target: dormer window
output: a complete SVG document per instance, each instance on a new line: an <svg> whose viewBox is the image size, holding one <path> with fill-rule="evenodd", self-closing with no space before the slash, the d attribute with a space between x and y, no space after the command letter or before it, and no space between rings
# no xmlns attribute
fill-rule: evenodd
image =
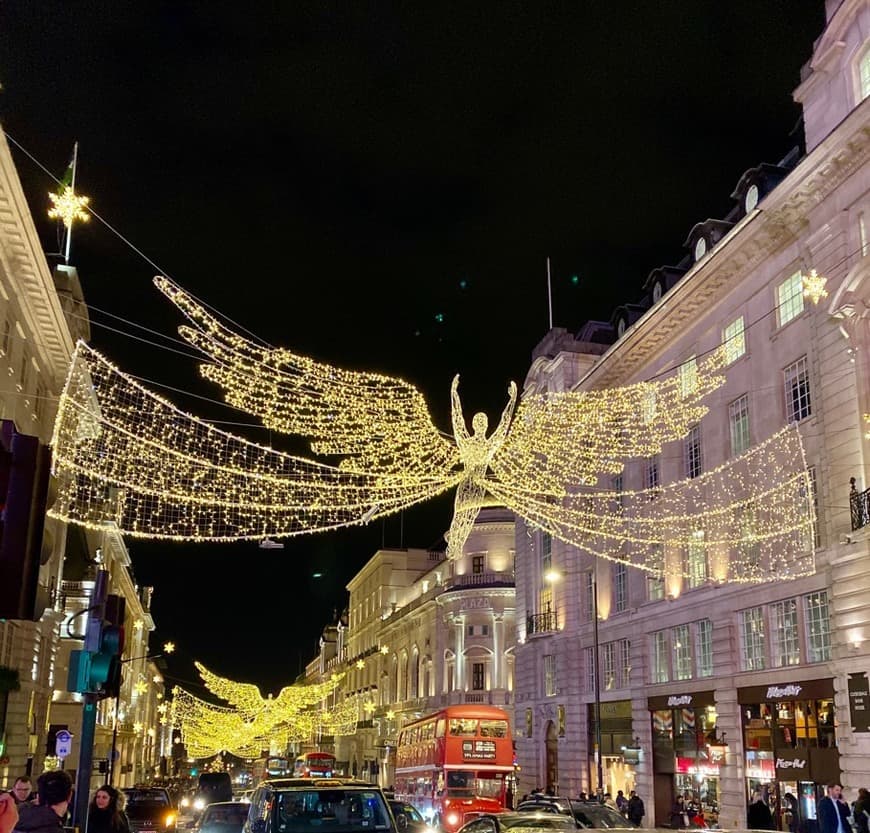
<svg viewBox="0 0 870 833"><path fill-rule="evenodd" d="M707 240L702 236L695 241L694 254L695 263L699 261L704 257L707 252Z"/></svg>
<svg viewBox="0 0 870 833"><path fill-rule="evenodd" d="M859 64L859 91L860 101L870 97L870 45L865 50Z"/></svg>
<svg viewBox="0 0 870 833"><path fill-rule="evenodd" d="M744 199L744 212L747 214L754 210L758 204L759 200L759 189L757 184L751 184L747 190Z"/></svg>
<svg viewBox="0 0 870 833"><path fill-rule="evenodd" d="M656 281L653 286L652 291L652 297L653 303L657 303L661 299L663 292L662 284L661 281Z"/></svg>
<svg viewBox="0 0 870 833"><path fill-rule="evenodd" d="M617 335L620 339L624 335L627 326L626 321L624 317L620 317L617 323Z"/></svg>

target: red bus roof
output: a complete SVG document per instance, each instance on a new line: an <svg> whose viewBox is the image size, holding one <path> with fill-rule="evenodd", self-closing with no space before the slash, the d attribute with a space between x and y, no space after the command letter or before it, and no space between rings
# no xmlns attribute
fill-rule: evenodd
<svg viewBox="0 0 870 833"><path fill-rule="evenodd" d="M464 704L445 707L402 726L402 731L419 724L428 722L434 719L443 718L448 719L455 718L474 719L500 719L507 720L510 724L510 715L504 710L495 706L485 705Z"/></svg>

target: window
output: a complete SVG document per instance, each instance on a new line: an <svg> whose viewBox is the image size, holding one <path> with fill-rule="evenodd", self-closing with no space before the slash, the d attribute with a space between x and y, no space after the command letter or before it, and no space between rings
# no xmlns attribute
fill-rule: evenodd
<svg viewBox="0 0 870 833"><path fill-rule="evenodd" d="M603 681L605 690L613 690L616 686L616 647L615 643L611 642L601 646L602 656Z"/></svg>
<svg viewBox="0 0 870 833"><path fill-rule="evenodd" d="M548 532L541 532L541 559L542 575L551 569L552 563L552 535Z"/></svg>
<svg viewBox="0 0 870 833"><path fill-rule="evenodd" d="M771 605L771 631L772 665L778 667L800 664L800 651L797 603L795 599L789 599Z"/></svg>
<svg viewBox="0 0 870 833"><path fill-rule="evenodd" d="M800 421L811 416L811 402L807 358L804 356L784 369L784 376L786 411L786 419L788 423Z"/></svg>
<svg viewBox="0 0 870 833"><path fill-rule="evenodd" d="M744 394L729 405L729 418L731 449L732 456L738 456L748 449L750 445L749 416L748 396Z"/></svg>
<svg viewBox="0 0 870 833"><path fill-rule="evenodd" d="M595 610L595 592L594 575L592 571L588 571L584 575L583 581L584 585L585 606L586 620L592 622Z"/></svg>
<svg viewBox="0 0 870 833"><path fill-rule="evenodd" d="M754 607L740 612L741 657L743 670L761 670L765 668L765 635L763 611L763 607Z"/></svg>
<svg viewBox="0 0 870 833"><path fill-rule="evenodd" d="M663 577L659 575L647 575L647 591L648 599L651 601L661 600L665 598L665 590Z"/></svg>
<svg viewBox="0 0 870 833"><path fill-rule="evenodd" d="M663 683L669 681L668 635L667 631L658 631L653 634L653 646L652 679L652 683Z"/></svg>
<svg viewBox="0 0 870 833"><path fill-rule="evenodd" d="M860 250L861 257L866 256L870 250L870 240L868 237L867 220L864 212L860 212L858 216L858 226Z"/></svg>
<svg viewBox="0 0 870 833"><path fill-rule="evenodd" d="M3 322L2 340L0 343L0 347L4 356L9 354L11 331L11 321L7 318Z"/></svg>
<svg viewBox="0 0 870 833"><path fill-rule="evenodd" d="M544 677L544 690L545 696L556 696L556 674L555 655L544 655L543 659Z"/></svg>
<svg viewBox="0 0 870 833"><path fill-rule="evenodd" d="M817 482L816 469L813 465L807 469L808 475L810 495L812 502L813 513L815 518L815 522L813 526L813 539L812 544L816 547L821 547L821 523L819 515L818 489ZM807 549L811 549L809 541L807 543Z"/></svg>
<svg viewBox="0 0 870 833"><path fill-rule="evenodd" d="M746 350L744 318L740 316L727 325L723 330L722 337L722 341L725 348L726 360L728 364L732 363L745 354Z"/></svg>
<svg viewBox="0 0 870 833"><path fill-rule="evenodd" d="M682 398L687 398L696 394L698 387L697 362L694 355L683 363L679 368L679 374L680 390Z"/></svg>
<svg viewBox="0 0 870 833"><path fill-rule="evenodd" d="M626 610L627 604L627 568L625 564L621 562L614 562L612 566L613 592L614 612L622 612Z"/></svg>
<svg viewBox="0 0 870 833"><path fill-rule="evenodd" d="M674 676L676 680L684 680L692 678L692 655L689 626L687 625L682 625L672 628L672 643L674 655Z"/></svg>
<svg viewBox="0 0 870 833"><path fill-rule="evenodd" d="M590 647L584 649L584 663L586 671L586 692L593 692L595 689L595 663L594 648Z"/></svg>
<svg viewBox="0 0 870 833"><path fill-rule="evenodd" d="M489 636L489 627L487 624L479 625L472 625L467 626L467 634L470 636Z"/></svg>
<svg viewBox="0 0 870 833"><path fill-rule="evenodd" d="M870 95L870 49L866 49L859 63L859 96L861 102Z"/></svg>
<svg viewBox="0 0 870 833"><path fill-rule="evenodd" d="M707 549L705 545L703 530L693 530L692 539L687 548L685 570L688 588L696 588L706 583L708 579L708 570Z"/></svg>
<svg viewBox="0 0 870 833"><path fill-rule="evenodd" d="M622 687L628 687L630 684L631 660L631 647L630 640L626 639L619 640L619 655L621 682Z"/></svg>
<svg viewBox="0 0 870 833"><path fill-rule="evenodd" d="M702 472L700 426L696 424L689 431L684 440L684 455L685 473L688 478L694 478L699 476Z"/></svg>
<svg viewBox="0 0 870 833"><path fill-rule="evenodd" d="M617 514L621 514L624 508L623 477L621 474L611 479L611 487L613 494L613 506L614 510Z"/></svg>
<svg viewBox="0 0 870 833"><path fill-rule="evenodd" d="M698 677L709 677L713 675L712 647L712 621L709 619L703 619L697 622L696 629L696 664Z"/></svg>
<svg viewBox="0 0 870 833"><path fill-rule="evenodd" d="M485 664L482 662L474 662L472 665L472 690L477 691L485 690Z"/></svg>
<svg viewBox="0 0 870 833"><path fill-rule="evenodd" d="M802 313L804 309L803 286L802 272L799 270L779 284L776 289L777 324L779 328L788 323Z"/></svg>
<svg viewBox="0 0 870 833"><path fill-rule="evenodd" d="M472 556L472 574L482 574L484 571L485 560L485 556L481 554Z"/></svg>
<svg viewBox="0 0 870 833"><path fill-rule="evenodd" d="M805 613L807 636L807 662L814 662L829 661L831 657L830 623L828 599L826 590L804 596Z"/></svg>
<svg viewBox="0 0 870 833"><path fill-rule="evenodd" d="M644 488L648 490L658 489L660 482L660 455L655 455L648 458L644 461ZM654 497L654 494L649 497Z"/></svg>

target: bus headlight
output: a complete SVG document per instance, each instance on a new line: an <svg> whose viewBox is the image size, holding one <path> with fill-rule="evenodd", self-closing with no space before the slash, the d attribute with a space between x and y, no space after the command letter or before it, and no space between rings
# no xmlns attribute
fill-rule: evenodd
<svg viewBox="0 0 870 833"><path fill-rule="evenodd" d="M451 826L457 825L460 820L459 815L454 812L450 812L446 817L447 823Z"/></svg>
<svg viewBox="0 0 870 833"><path fill-rule="evenodd" d="M194 809L200 811L204 809L205 803L204 799L200 798L196 798L193 803Z"/></svg>

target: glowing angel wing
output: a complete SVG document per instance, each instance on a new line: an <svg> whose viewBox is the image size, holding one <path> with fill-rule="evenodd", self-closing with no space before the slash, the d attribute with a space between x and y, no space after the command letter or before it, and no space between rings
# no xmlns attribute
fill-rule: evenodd
<svg viewBox="0 0 870 833"><path fill-rule="evenodd" d="M660 380L603 390L528 394L523 397L507 436L490 465L495 476L503 483L522 483L537 491L561 494L574 487L596 485L602 476L619 474L628 459L649 457L659 452L663 444L683 437L708 411L703 399L725 381L722 372L726 359L724 349L718 349L700 361L687 363L678 372Z"/></svg>
<svg viewBox="0 0 870 833"><path fill-rule="evenodd" d="M455 445L440 434L431 419L423 396L411 383L379 374L349 371L323 364L288 350L263 347L226 327L180 287L163 277L156 277L155 284L194 325L179 327L180 336L205 355L209 362L201 366L202 375L221 387L229 404L258 417L272 430L309 438L314 453L342 456L341 468L371 473L402 474L409 478L453 471L460 459Z"/></svg>
<svg viewBox="0 0 870 833"><path fill-rule="evenodd" d="M428 475L419 469L412 476L392 471L368 473L321 464L247 441L183 412L116 368L81 341L77 346L58 409L53 439L53 472L58 478L57 499L48 514L64 521L98 529L111 522L129 536L183 540L233 540L291 536L360 524L438 495L458 483L461 476L435 466Z"/></svg>

